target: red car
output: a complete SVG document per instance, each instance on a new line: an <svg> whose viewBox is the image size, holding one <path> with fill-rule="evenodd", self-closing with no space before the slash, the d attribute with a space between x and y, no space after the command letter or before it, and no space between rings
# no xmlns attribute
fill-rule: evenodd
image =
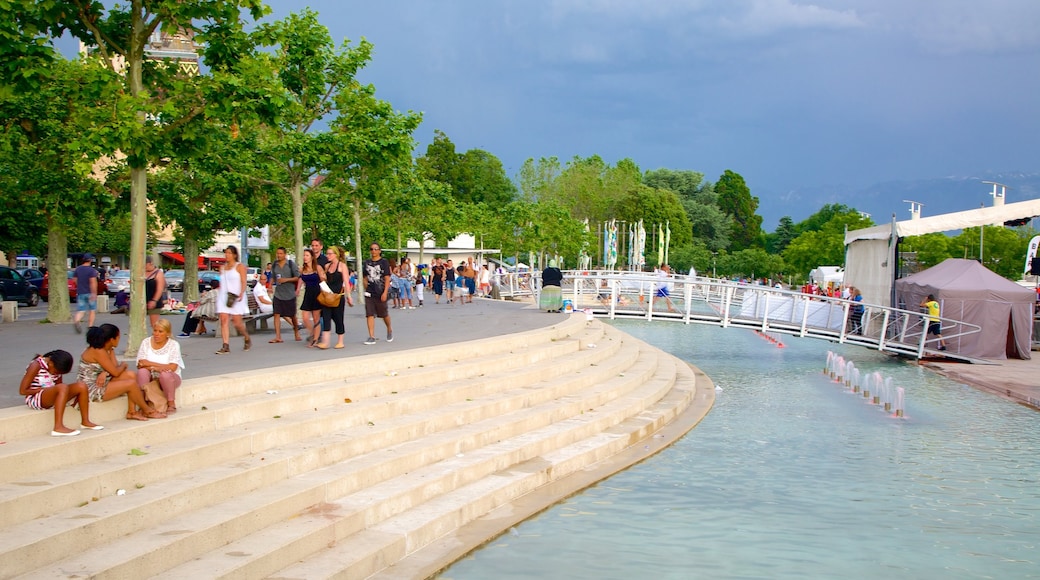
<svg viewBox="0 0 1040 580"><path fill-rule="evenodd" d="M70 301L74 301L78 298L77 283L75 276L75 270L67 270L67 282ZM40 291L41 298L45 301L49 301L49 278L50 270L44 276L43 282ZM106 283L99 278L98 289L98 295L106 293L107 289Z"/></svg>

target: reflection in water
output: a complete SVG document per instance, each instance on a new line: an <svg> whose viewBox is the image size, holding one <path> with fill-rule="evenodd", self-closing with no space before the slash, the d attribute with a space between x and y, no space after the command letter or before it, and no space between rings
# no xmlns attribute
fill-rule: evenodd
<svg viewBox="0 0 1040 580"><path fill-rule="evenodd" d="M447 570L442 578L584 578L881 577L885 578L962 577L1020 578L1040 576L1040 416L1037 412L948 380L918 367L865 349L786 337L783 350L744 330L620 321L615 326L699 366L722 388L710 414L684 438L662 453L573 497L518 526ZM866 372L878 370L906 389L907 419L895 419L830 381L822 372L830 348Z"/></svg>

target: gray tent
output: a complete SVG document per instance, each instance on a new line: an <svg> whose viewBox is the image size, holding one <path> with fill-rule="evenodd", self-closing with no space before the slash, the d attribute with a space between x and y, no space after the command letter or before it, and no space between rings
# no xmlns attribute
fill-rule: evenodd
<svg viewBox="0 0 1040 580"><path fill-rule="evenodd" d="M1036 293L994 273L974 260L948 259L938 265L895 282L897 304L908 310L915 310L928 294L933 294L940 304L942 317L982 326L982 332L947 340L948 351L971 357L983 359L1030 358L1032 322Z"/></svg>

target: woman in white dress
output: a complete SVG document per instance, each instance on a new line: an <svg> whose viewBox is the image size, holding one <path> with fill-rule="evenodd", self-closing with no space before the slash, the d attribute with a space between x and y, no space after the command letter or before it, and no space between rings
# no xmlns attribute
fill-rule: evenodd
<svg viewBox="0 0 1040 580"><path fill-rule="evenodd" d="M249 350L251 346L251 341L241 316L249 314L249 309L246 294L248 287L246 281L246 268L240 261L237 246L231 245L224 250L226 261L224 265L220 270L220 283L217 299L217 310L220 320L221 334L223 342L221 349L216 354L226 354L230 352L229 345L230 324L233 324L238 331L244 338L243 350Z"/></svg>

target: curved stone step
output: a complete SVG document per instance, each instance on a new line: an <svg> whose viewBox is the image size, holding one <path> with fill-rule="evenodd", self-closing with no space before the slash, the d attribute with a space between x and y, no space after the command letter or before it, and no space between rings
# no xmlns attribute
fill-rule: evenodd
<svg viewBox="0 0 1040 580"><path fill-rule="evenodd" d="M181 578L205 572L224 578L254 578L271 574L286 564L318 550L336 557L343 553L359 554L349 537L330 550L323 550L332 542L338 542L352 529L363 536L371 529L389 521L411 521L437 514L424 528L428 530L454 524L440 512L440 504L459 500L488 481L501 479L501 472L526 471L525 465L543 455L548 456L569 445L582 446L581 442L621 422L657 400L671 388L675 375L667 360L662 364L656 353L644 352L628 377L615 377L613 385L602 384L589 388L585 398L574 395L558 399L559 404L568 405L565 399L575 399L566 417L539 427L532 427L515 436L490 443L336 500L328 501L209 553L202 557L158 576L162 578ZM521 478L515 485L504 486L490 501L497 505L524 491L538 479ZM477 515L488 508L474 497L457 511ZM560 461L552 470L560 474L578 464ZM625 393L603 400L600 395L622 387ZM350 577L362 577L355 571L351 571ZM613 439L624 439L624 435L613 435ZM306 560L320 559L320 554Z"/></svg>
<svg viewBox="0 0 1040 580"><path fill-rule="evenodd" d="M259 500L263 506L264 517L278 513L280 505L283 509L289 509L288 514L291 510L301 508L297 503L302 501L306 504L312 497L313 489L304 489L298 490L294 489L296 482L290 481L286 483L275 485L281 489L272 493L267 490L262 490L253 493ZM229 539L214 539L214 532L218 535L222 532L208 528L202 533L193 534L191 539L196 546L190 549L197 550L199 545L205 546L209 543L224 544ZM110 561L118 560L119 556L142 548L141 543L137 542L130 542L131 546L121 547L115 546L112 551L116 554L107 554L101 560ZM170 534L177 535L176 530L198 529L205 526L179 525L175 522L179 519L174 517L174 522L165 522L164 526L173 526L174 530L166 530ZM250 507L242 511L239 517L233 520L242 522L256 519L256 515L252 512L260 508ZM519 388L518 400L531 397L531 393L537 393L540 391L527 388ZM150 486L139 495L157 494L162 495L161 486ZM143 556L160 552L166 557L173 551L167 548L148 551ZM453 444L440 451L444 453L453 453L458 448L460 444ZM238 524L232 523L217 525L215 528L234 529ZM82 572L95 573L100 572L88 566L78 569ZM71 562L64 562L60 564L60 570L70 570ZM109 551L107 545L98 550L91 551L95 554L101 554ZM576 373L576 381L587 380L590 378ZM450 416L443 420L450 424L458 420ZM616 362L624 363L623 358L611 357ZM16 556L28 552L24 550L14 552ZM225 505L217 508L227 511L229 506ZM272 502L270 497L278 497L278 502ZM404 466L397 469L411 469L415 467ZM551 389L542 389L546 393L551 394ZM555 378L552 383L560 383L560 379ZM433 420L426 418L421 420L427 423ZM523 428L525 424L521 423L515 428ZM334 460L340 460L344 457L334 456ZM160 570L153 562L153 570ZM310 460L305 460L300 464L308 464ZM280 463L275 465L280 466L275 470L282 470ZM131 569L134 563L127 562ZM424 434L420 428L417 434ZM477 401L471 404L476 405L481 404ZM484 404L496 404L492 401ZM609 349L604 351L609 356ZM115 542L116 546L122 542ZM343 444L349 446L350 442ZM110 574L113 569L108 569ZM49 573L44 571L44 576ZM366 429L363 425L360 429ZM321 485L328 485L327 482ZM129 570L123 567L124 571ZM308 474L304 474L305 479ZM369 471L373 468L368 467Z"/></svg>
<svg viewBox="0 0 1040 580"><path fill-rule="evenodd" d="M380 421L383 432L383 419L439 407L471 397L487 397L508 385L497 376L469 377L462 388L453 374L450 381L425 388L407 384L396 387L383 376L371 380L371 392L358 396L358 383L349 387L357 400L353 405L312 411L309 401L299 420L288 413L276 420L265 414L261 425L249 424L246 430L224 429L189 440L155 446L143 457L116 455L86 467L95 472L63 484L21 494L4 507L43 510L45 499L84 502L71 492L79 485L81 494L91 493L103 486L106 493L97 494L105 505L90 506L98 514L97 518L69 520L60 512L51 517L39 517L26 525L8 527L0 532L1 557L13 564L49 541L73 542L86 548L95 544L99 536L93 531L106 524L106 537L133 532L189 509L202 508L230 494L246 492L293 473L324 466L368 450L354 444L337 446L351 450L332 451L333 444L315 445L300 434L320 440L350 425L363 426L370 420ZM563 358L552 365L570 373L611 358L620 342L605 340L602 349L577 351L567 348L556 354ZM452 427L455 420L450 418L437 427L414 427L401 419L398 438ZM519 380L538 381L552 375L543 369L533 367L513 372ZM357 441L368 441L371 449L379 449L395 438L377 433L365 433ZM266 451L264 462L247 471L237 458ZM602 337L603 328L592 328L579 338ZM109 497L120 487L132 493L118 498ZM399 396L386 398L392 388L403 388ZM174 477L168 491L159 482ZM207 469L207 464L225 460L226 464ZM523 363L526 359L519 353L512 354L514 360ZM149 483L142 491L133 491L143 480ZM560 349L560 343L539 350ZM353 415L347 422L337 417ZM187 473L190 477L176 478L179 473ZM118 508L108 507L114 499ZM437 372L435 367L423 372ZM109 482L96 483L107 477Z"/></svg>

